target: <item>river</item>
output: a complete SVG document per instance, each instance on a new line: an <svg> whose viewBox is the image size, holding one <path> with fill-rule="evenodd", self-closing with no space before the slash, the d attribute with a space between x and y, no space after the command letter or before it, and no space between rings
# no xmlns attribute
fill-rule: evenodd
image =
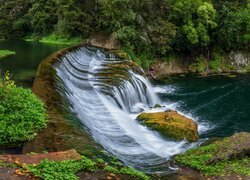
<svg viewBox="0 0 250 180"><path fill-rule="evenodd" d="M162 136L156 132L150 130L135 121L135 117L142 111L163 111L167 109L177 110L180 113L195 120L198 124L201 142L206 138L215 137L223 137L231 135L237 132L250 132L250 123L249 119L250 111L250 75L239 75L235 78L231 78L223 76L218 76L202 78L196 77L184 77L162 84L157 83L152 86L149 81L142 76L131 69L122 67L118 68L121 64L128 63L112 55L91 47L86 47L69 53L61 58L61 63L54 67L57 73L58 89L66 105L70 105L70 109L74 115L84 126L91 136L107 150L127 164L147 171L148 167L153 166L157 166L157 171L162 170L162 163L165 169L165 162L170 159L173 155L183 152L188 149L198 145L198 143L176 142ZM2 72L9 70L13 75L13 79L20 85L30 88L38 66L42 59L64 46L60 46L20 41L0 41L0 49L7 49L16 51L16 55L1 59L0 64L0 68ZM157 102L165 106L162 110L152 108Z"/></svg>
<svg viewBox="0 0 250 180"><path fill-rule="evenodd" d="M0 60L0 66L1 74L7 71L9 71L12 75L12 79L15 80L16 84L24 87L28 87L28 88L32 87L33 82L36 72L38 66L43 59L47 56L56 51L65 47L67 46L63 45L47 44L36 42L28 42L21 40L10 40L8 41L0 41L0 49L5 50L3 49L14 51L16 52L16 55L9 56Z"/></svg>

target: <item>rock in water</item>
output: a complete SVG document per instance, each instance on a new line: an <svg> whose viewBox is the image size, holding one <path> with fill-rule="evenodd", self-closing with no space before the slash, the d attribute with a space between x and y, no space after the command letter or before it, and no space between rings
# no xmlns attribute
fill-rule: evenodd
<svg viewBox="0 0 250 180"><path fill-rule="evenodd" d="M186 139L187 141L192 142L198 141L199 138L197 125L193 120L186 117L177 113L176 111L169 111L167 112L147 113L143 113L138 116L137 119L139 121L143 124L152 129L158 131L162 134L174 139L178 140L182 140Z"/></svg>

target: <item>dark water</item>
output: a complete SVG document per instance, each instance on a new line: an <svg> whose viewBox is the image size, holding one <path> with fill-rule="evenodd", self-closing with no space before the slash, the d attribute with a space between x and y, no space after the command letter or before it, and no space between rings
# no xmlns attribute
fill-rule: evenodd
<svg viewBox="0 0 250 180"><path fill-rule="evenodd" d="M169 85L160 86L167 92L160 93L161 99L171 104L175 109L196 119L200 126L201 137L211 137L215 136L222 137L228 136L238 132L250 132L250 75L239 75L235 78L223 77L193 78L187 78L175 81Z"/></svg>
<svg viewBox="0 0 250 180"><path fill-rule="evenodd" d="M218 136L222 137L231 135L237 132L250 132L250 75L239 75L235 78L222 77L196 78L186 78L175 80L171 83L161 85L157 85L156 91L158 92L162 102L171 108L179 111L182 113L195 119L199 125L201 138ZM44 44L35 42L15 41L0 41L0 49L6 49L15 51L16 55L5 58L0 60L0 69L2 73L8 70L13 74L13 78L17 84L27 87L31 87L38 65L44 58L57 50L64 48L64 45L58 45Z"/></svg>
<svg viewBox="0 0 250 180"><path fill-rule="evenodd" d="M4 49L11 50L16 52L16 55L11 56L1 59L0 60L0 65L1 75L4 71L5 73L8 69L12 75L12 79L16 80L16 84L26 87L31 87L33 82L34 77L38 66L43 59L47 56L56 51L65 47L65 45L43 44L44 43L32 42L27 42L19 40L12 41L0 41L0 49Z"/></svg>

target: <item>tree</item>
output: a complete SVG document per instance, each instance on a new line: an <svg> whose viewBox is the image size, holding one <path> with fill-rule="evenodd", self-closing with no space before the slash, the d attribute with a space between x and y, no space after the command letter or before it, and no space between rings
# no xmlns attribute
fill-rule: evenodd
<svg viewBox="0 0 250 180"><path fill-rule="evenodd" d="M56 7L54 0L31 0L31 3L32 5L27 14L27 16L30 20L32 31L37 34L46 34L50 33L54 31L54 27L57 22Z"/></svg>
<svg viewBox="0 0 250 180"><path fill-rule="evenodd" d="M177 35L173 42L175 49L179 51L192 51L196 47L208 47L211 41L211 32L217 25L215 21L216 17L216 11L211 3L205 2L201 0L178 0L172 5L173 12L172 17L172 21L177 27Z"/></svg>
<svg viewBox="0 0 250 180"><path fill-rule="evenodd" d="M57 8L57 30L59 34L62 34L72 36L87 36L90 30L90 24L91 20L89 16L88 15L84 13L84 9L81 9L80 4L75 0L55 0L55 1Z"/></svg>

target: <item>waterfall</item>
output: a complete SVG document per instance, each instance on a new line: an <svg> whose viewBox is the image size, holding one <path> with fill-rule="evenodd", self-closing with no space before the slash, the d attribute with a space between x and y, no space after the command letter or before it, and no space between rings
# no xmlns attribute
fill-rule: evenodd
<svg viewBox="0 0 250 180"><path fill-rule="evenodd" d="M174 155L180 153L193 146L184 141L180 142L175 142L163 137L158 133L147 128L138 123L134 118L141 112L146 109L152 107L161 101L154 92L153 88L148 80L134 71L132 62L129 60L124 60L119 58L114 55L97 48L86 46L82 47L67 53L61 57L61 61L55 65L58 78L57 86L62 97L66 99L71 104L70 109L82 123L93 139L99 143L108 151L116 156L126 164L144 170L152 166L159 166L167 161Z"/></svg>

